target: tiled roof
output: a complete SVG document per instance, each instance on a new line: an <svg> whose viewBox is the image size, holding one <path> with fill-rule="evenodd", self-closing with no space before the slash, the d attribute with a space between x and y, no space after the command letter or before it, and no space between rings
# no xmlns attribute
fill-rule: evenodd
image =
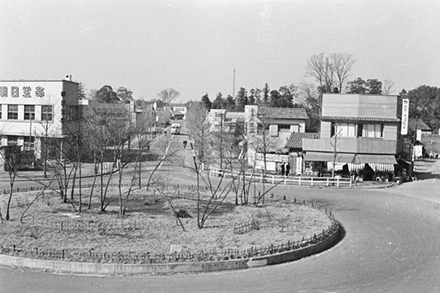
<svg viewBox="0 0 440 293"><path fill-rule="evenodd" d="M408 123L409 129L410 129L414 131L417 130L425 130L429 131L431 130L429 126L428 126L420 119L410 118L409 121L409 125Z"/></svg>
<svg viewBox="0 0 440 293"><path fill-rule="evenodd" d="M275 119L308 119L308 117L305 111L305 109L301 108L282 108L266 107L268 108L263 108L258 110L258 115L262 115L266 114L266 118Z"/></svg>
<svg viewBox="0 0 440 293"><path fill-rule="evenodd" d="M305 138L310 139L314 139L319 138L319 134L317 133L299 133L295 132L293 133L292 133L284 147L290 149L288 148L298 149L302 149L302 139Z"/></svg>
<svg viewBox="0 0 440 293"><path fill-rule="evenodd" d="M400 119L399 119L395 117L352 117L332 116L321 116L321 120L324 121L329 121L350 122L400 122Z"/></svg>

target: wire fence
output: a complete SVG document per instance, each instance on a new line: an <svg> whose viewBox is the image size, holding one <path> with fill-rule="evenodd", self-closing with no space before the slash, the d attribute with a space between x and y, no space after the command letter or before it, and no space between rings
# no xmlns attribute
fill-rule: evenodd
<svg viewBox="0 0 440 293"><path fill-rule="evenodd" d="M53 190L59 190L63 187L57 186L46 187L44 186L35 186L33 187L19 187L12 189L12 193L28 192L48 190L48 191ZM160 185L156 184L156 187L161 188L173 189L178 190L190 190L194 191L197 190L197 185L171 184L164 185ZM81 184L81 188L88 189L93 187L97 190L102 186L99 184L92 184ZM137 192L139 190L132 184L121 184L121 188L126 188L135 187L133 192ZM205 185L203 186L199 186L200 191L208 191L210 187ZM10 189L4 189L2 194L10 194ZM116 187L114 186L119 186L119 184L112 183L108 186ZM146 189L148 186L144 186L140 189ZM75 187L78 188L78 186Z"/></svg>
<svg viewBox="0 0 440 293"><path fill-rule="evenodd" d="M14 256L30 258L99 263L143 264L152 264L184 262L202 262L241 259L263 256L294 250L314 245L334 236L339 231L340 225L331 212L324 208L318 206L312 202L306 201L297 201L295 198L294 203L298 205L306 205L325 212L331 221L331 225L320 233L315 234L311 237L296 241L289 241L279 244L273 244L261 247L252 247L245 249L226 249L219 251L205 251L201 250L194 252L185 251L166 254L156 254L147 252L131 251L117 252L119 251L101 252L91 250L75 249L50 249L38 247L28 248L22 247L15 245L4 245L0 247L0 253ZM143 223L140 221L129 221L117 221L106 223L91 222L85 223L69 221L51 222L44 222L40 221L32 223L37 227L48 229L57 230L82 232L86 233L99 231L110 234L127 233L132 233L143 229ZM246 226L242 229L250 228Z"/></svg>

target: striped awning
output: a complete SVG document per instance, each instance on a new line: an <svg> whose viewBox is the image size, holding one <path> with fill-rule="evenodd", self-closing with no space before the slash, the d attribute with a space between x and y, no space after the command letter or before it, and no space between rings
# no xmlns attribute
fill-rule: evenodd
<svg viewBox="0 0 440 293"><path fill-rule="evenodd" d="M370 163L369 166L376 172L394 172L394 164L385 164L377 163L379 164Z"/></svg>
<svg viewBox="0 0 440 293"><path fill-rule="evenodd" d="M365 165L366 164L360 163L362 164L356 164L348 163L348 168L350 172L358 172L363 169L364 169Z"/></svg>

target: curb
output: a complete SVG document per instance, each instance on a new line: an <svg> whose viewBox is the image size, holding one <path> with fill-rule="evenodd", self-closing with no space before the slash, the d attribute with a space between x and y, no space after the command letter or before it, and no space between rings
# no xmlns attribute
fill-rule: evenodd
<svg viewBox="0 0 440 293"><path fill-rule="evenodd" d="M88 274L111 275L157 274L190 273L245 269L294 261L309 256L322 252L332 247L341 240L342 228L338 223L338 229L329 237L318 243L293 250L276 253L259 257L221 261L181 263L153 264L120 264L98 263L71 262L47 260L24 258L6 255L0 255L0 265L14 267L23 267L35 269L46 270L54 272Z"/></svg>

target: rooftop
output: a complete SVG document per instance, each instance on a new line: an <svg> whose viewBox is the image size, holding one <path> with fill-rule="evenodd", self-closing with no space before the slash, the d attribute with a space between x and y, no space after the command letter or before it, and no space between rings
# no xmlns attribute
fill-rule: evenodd
<svg viewBox="0 0 440 293"><path fill-rule="evenodd" d="M288 149L302 149L302 139L305 138L310 139L314 139L319 138L319 134L317 133L303 133L293 132L286 143L284 147Z"/></svg>
<svg viewBox="0 0 440 293"><path fill-rule="evenodd" d="M261 108L261 111L259 108L259 115L266 115L266 118L273 119L308 119L305 109L301 108L281 108L268 107L264 108Z"/></svg>
<svg viewBox="0 0 440 293"><path fill-rule="evenodd" d="M431 131L431 128L424 123L421 118L416 119L414 118L410 118L409 121L408 125L409 129L414 130L412 131L418 130L422 130Z"/></svg>
<svg viewBox="0 0 440 293"><path fill-rule="evenodd" d="M321 120L324 121L328 121L349 122L401 122L399 121L401 120L396 117L357 117L351 116L353 117L335 116L321 116Z"/></svg>

